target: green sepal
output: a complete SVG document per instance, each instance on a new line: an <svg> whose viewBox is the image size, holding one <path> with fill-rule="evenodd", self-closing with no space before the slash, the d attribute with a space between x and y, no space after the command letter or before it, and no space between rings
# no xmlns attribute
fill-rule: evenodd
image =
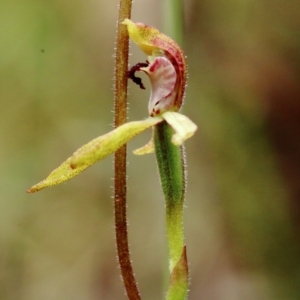
<svg viewBox="0 0 300 300"><path fill-rule="evenodd" d="M71 163L71 168L76 168L81 167L86 165L88 166L100 160L113 153L137 135L158 123L164 121L159 117L150 117L142 121L136 121L127 123L119 127L103 136L98 138L91 142L88 148L78 150L73 156Z"/></svg>
<svg viewBox="0 0 300 300"><path fill-rule="evenodd" d="M33 193L48 187L62 183L74 177L90 166L98 161L103 159L113 153L137 135L149 128L162 121L162 119L158 117L154 118L148 118L142 121L129 122L115 129L110 132L91 141L80 148L57 168L44 180L27 190L28 193Z"/></svg>

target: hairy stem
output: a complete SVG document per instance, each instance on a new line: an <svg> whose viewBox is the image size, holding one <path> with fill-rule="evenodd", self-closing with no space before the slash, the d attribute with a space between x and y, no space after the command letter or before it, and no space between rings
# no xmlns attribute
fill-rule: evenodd
<svg viewBox="0 0 300 300"><path fill-rule="evenodd" d="M130 300L141 300L132 268L130 257L128 242L126 210L126 194L127 190L126 185L126 145L124 145L115 153L114 168L114 196L115 218L116 241L117 245L118 258L124 283L126 289L127 295ZM132 0L120 0L119 13L117 29L117 41L115 67L115 84L114 107L114 126L117 127L127 122L127 79L128 57L128 44L129 40L126 26L122 25L121 22L126 18L130 18L131 12Z"/></svg>
<svg viewBox="0 0 300 300"><path fill-rule="evenodd" d="M182 156L182 149L172 143L171 138L173 131L171 127L165 122L155 125L155 132L154 136L155 148L158 165L161 181L162 188L164 193L166 204L166 217L168 238L170 257L170 273L178 262L182 254L184 244L183 235L183 225L182 221L183 215L183 206L185 187L184 164Z"/></svg>
<svg viewBox="0 0 300 300"><path fill-rule="evenodd" d="M166 220L168 240L169 250L169 260L170 282L166 300L184 300L186 297L188 289L188 267L186 253L186 248L184 244L183 221L183 209L185 190L185 164L184 160L183 147L176 146L170 141L174 130L165 122L155 125L154 135L155 151L160 175L161 183L165 198L166 204Z"/></svg>

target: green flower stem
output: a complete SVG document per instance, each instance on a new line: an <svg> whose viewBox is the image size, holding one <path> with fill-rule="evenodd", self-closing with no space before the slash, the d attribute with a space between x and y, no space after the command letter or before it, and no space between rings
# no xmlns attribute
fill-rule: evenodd
<svg viewBox="0 0 300 300"><path fill-rule="evenodd" d="M186 252L184 244L183 221L183 209L185 189L185 165L183 151L183 147L175 146L171 141L173 130L165 121L156 125L154 131L154 139L155 149L162 187L166 203L166 221L169 250L169 269L171 277L167 299L177 300L181 300L186 298L188 286L188 272L186 256Z"/></svg>
<svg viewBox="0 0 300 300"><path fill-rule="evenodd" d="M182 218L183 216L183 204L185 187L184 168L184 163L182 157L182 149L171 142L171 138L173 133L173 130L165 121L155 126L155 132L154 137L155 149L162 187L164 193L166 204L166 218L170 257L170 263L169 267L171 273L181 256L184 244Z"/></svg>
<svg viewBox="0 0 300 300"><path fill-rule="evenodd" d="M183 227L182 219L183 213L182 205L178 203L178 205L171 206L167 204L166 209L166 214L167 232L169 245L170 257L170 262L169 267L171 273L178 262L182 254L184 244Z"/></svg>
<svg viewBox="0 0 300 300"><path fill-rule="evenodd" d="M132 268L130 257L128 242L126 210L126 194L127 190L126 185L126 145L124 145L115 153L114 170L114 194L115 216L115 222L116 238L118 257L122 275L128 298L131 300L141 300ZM130 18L132 2L131 0L120 0L119 11L117 35L117 41L115 67L115 84L114 107L114 124L116 128L127 122L127 87L128 49L129 38L126 26L122 25L121 22L126 18Z"/></svg>

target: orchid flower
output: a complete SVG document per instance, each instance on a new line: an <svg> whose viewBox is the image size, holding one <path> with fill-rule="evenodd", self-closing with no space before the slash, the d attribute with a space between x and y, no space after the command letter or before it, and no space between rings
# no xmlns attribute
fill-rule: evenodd
<svg viewBox="0 0 300 300"><path fill-rule="evenodd" d="M197 128L195 124L188 118L178 112L182 104L186 82L186 65L183 53L178 45L168 37L164 35L154 28L140 23L135 23L128 19L125 19L123 24L127 26L130 37L148 56L148 61L144 64L138 64L131 69L128 73L128 77L135 82L140 82L140 86L143 87L141 80L134 75L135 71L143 71L149 76L152 87L148 108L150 117L140 121L129 122L91 141L80 148L75 152L57 168L51 172L47 178L27 190L28 193L33 193L48 187L62 183L74 177L90 166L98 161L103 159L113 153L137 135L165 120L175 130L171 140L177 146L182 145L184 141L193 135ZM153 143L150 143L144 147L137 150L133 153L142 154L153 152Z"/></svg>
<svg viewBox="0 0 300 300"><path fill-rule="evenodd" d="M168 300L186 300L188 289L188 266L182 225L183 221L183 207L185 192L185 183L186 177L184 156L182 144L196 132L197 126L187 117L179 113L184 99L187 75L187 64L182 50L172 39L152 27L139 23L135 23L126 18L122 24L126 25L130 37L148 57L146 61L135 65L128 71L127 77L144 89L141 78L135 76L135 72L143 72L147 74L151 83L151 92L148 107L149 118L139 121L128 122L93 140L83 146L57 168L44 180L30 188L27 192L32 193L57 184L67 181L98 161L115 152L133 138L147 129L153 128L153 138L147 145L134 151L138 155L155 152L163 191L166 203L166 217L169 251L169 260L170 282L166 298Z"/></svg>

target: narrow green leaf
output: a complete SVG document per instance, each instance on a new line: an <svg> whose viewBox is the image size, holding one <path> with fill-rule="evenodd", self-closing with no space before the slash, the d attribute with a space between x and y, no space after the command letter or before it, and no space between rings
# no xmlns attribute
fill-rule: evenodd
<svg viewBox="0 0 300 300"><path fill-rule="evenodd" d="M185 190L185 170L184 157L182 154L183 148L176 146L171 142L171 138L174 132L170 125L165 121L155 126L154 136L155 150L160 177L161 184L165 199L166 205L166 220L169 250L169 268L171 272L178 262L182 254L182 249L184 244L183 229L183 206Z"/></svg>
<svg viewBox="0 0 300 300"><path fill-rule="evenodd" d="M170 125L165 121L154 127L154 136L155 150L160 177L162 189L165 197L167 208L180 207L183 203L185 188L185 182L184 163L181 148L175 145L171 142L171 138L174 133L174 131ZM181 250L178 257L178 260L181 255Z"/></svg>
<svg viewBox="0 0 300 300"><path fill-rule="evenodd" d="M158 117L154 118L148 118L142 121L129 122L119 127L104 135L97 138L86 144L79 149L70 157L57 168L44 180L27 190L28 193L33 193L48 187L62 183L74 177L99 160L103 159L117 150L123 145L140 133L149 128L162 121L162 119Z"/></svg>

